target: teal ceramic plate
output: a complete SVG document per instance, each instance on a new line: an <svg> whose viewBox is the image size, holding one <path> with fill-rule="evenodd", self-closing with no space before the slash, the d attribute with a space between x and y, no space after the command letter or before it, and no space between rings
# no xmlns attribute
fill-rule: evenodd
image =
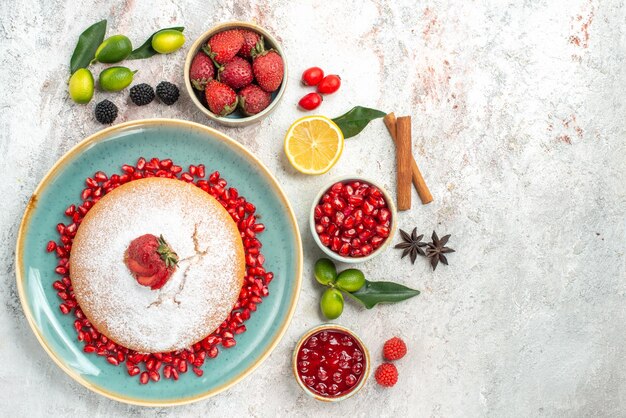
<svg viewBox="0 0 626 418"><path fill-rule="evenodd" d="M129 122L100 131L81 142L60 159L38 185L27 207L19 230L16 254L17 285L24 312L37 338L54 361L69 375L87 388L110 398L127 403L152 406L162 406L188 403L211 396L232 386L254 370L270 353L284 334L295 309L300 288L302 269L302 250L298 227L289 203L277 182L260 161L242 146L216 130L194 123L177 120L154 119ZM77 201L84 186L84 179L100 169L108 173L119 172L122 163L134 164L139 156L172 159L181 166L204 163L209 173L217 169L227 181L256 206L267 229L260 237L266 259L265 267L276 275L269 288L270 294L246 323L247 331L238 336L236 347L220 350L220 355L204 363L204 375L200 378L190 372L183 374L177 382L166 379L140 386L137 378L129 378L125 366L113 367L102 357L84 353L73 328L74 315L62 315L58 307L59 299L51 284L59 278L54 272L56 257L45 251L46 242L57 238L55 225L64 220L63 212L68 205Z"/></svg>

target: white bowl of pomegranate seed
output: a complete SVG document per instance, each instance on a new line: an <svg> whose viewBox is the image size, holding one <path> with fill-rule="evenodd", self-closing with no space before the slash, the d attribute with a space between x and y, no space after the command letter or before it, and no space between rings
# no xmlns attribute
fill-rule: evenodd
<svg viewBox="0 0 626 418"><path fill-rule="evenodd" d="M392 199L388 192L373 180L355 176L347 176L336 179L322 188L313 203L310 215L310 223L311 231L315 241L322 251L336 261L347 263L359 263L369 260L384 251L392 239L396 229L396 209Z"/></svg>
<svg viewBox="0 0 626 418"><path fill-rule="evenodd" d="M192 45L186 58L184 73L186 89L192 101L200 111L212 120L229 127L240 127L259 122L273 111L282 97L286 88L287 66L283 51L277 40L266 30L252 23L236 21L220 24L203 33Z"/></svg>

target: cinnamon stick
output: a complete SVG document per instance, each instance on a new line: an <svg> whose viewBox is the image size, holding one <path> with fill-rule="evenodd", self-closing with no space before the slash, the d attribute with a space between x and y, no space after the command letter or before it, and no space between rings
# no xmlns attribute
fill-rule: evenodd
<svg viewBox="0 0 626 418"><path fill-rule="evenodd" d="M415 188L422 203L423 204L427 204L433 201L433 198L417 165L415 159L411 155L411 167L412 181ZM397 123L395 114L392 112L384 117L384 122L395 144L397 144L396 129L396 123Z"/></svg>
<svg viewBox="0 0 626 418"><path fill-rule="evenodd" d="M396 139L397 181L397 205L400 212L411 208L411 157L412 153L411 136L411 120L410 116L404 116L397 119L396 128Z"/></svg>

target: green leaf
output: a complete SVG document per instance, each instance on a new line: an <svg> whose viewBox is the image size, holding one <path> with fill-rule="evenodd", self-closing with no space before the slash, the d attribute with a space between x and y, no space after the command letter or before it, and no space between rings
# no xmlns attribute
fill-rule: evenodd
<svg viewBox="0 0 626 418"><path fill-rule="evenodd" d="M172 30L176 30L182 32L184 31L184 27L171 27L161 29L154 33L139 47L132 51L130 55L126 58L131 60L138 59L142 59L149 58L159 53L152 48L152 40L154 36L160 31L169 29Z"/></svg>
<svg viewBox="0 0 626 418"><path fill-rule="evenodd" d="M347 293L349 296L363 304L368 309L370 309L379 303L394 303L402 301L418 295L421 293L417 290L412 289L400 284L392 282L380 281L376 282L366 281L365 285L359 291L352 293Z"/></svg>
<svg viewBox="0 0 626 418"><path fill-rule="evenodd" d="M106 19L92 25L81 34L70 61L70 70L72 74L80 68L86 68L95 57L95 54L97 49L104 39L107 23Z"/></svg>
<svg viewBox="0 0 626 418"><path fill-rule="evenodd" d="M368 124L371 121L375 119L384 117L386 113L379 110L358 106L356 106L346 113L332 120L339 126L339 127L343 133L345 139L358 135Z"/></svg>

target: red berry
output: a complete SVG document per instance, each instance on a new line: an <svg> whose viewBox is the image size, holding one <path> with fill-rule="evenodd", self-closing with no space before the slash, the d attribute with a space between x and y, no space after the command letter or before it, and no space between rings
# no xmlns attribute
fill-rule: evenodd
<svg viewBox="0 0 626 418"><path fill-rule="evenodd" d="M323 99L321 95L315 92L311 92L313 93L309 93L300 99L299 103L298 103L301 108L305 110L312 110L318 107L321 103Z"/></svg>
<svg viewBox="0 0 626 418"><path fill-rule="evenodd" d="M259 113L268 107L271 102L271 94L265 91L256 85L252 84L240 90L238 94L240 107L246 115L251 115Z"/></svg>
<svg viewBox="0 0 626 418"><path fill-rule="evenodd" d="M218 80L232 88L238 90L252 83L253 79L252 68L250 63L241 57L235 57L218 69Z"/></svg>
<svg viewBox="0 0 626 418"><path fill-rule="evenodd" d="M311 67L304 71L302 75L302 84L309 86L314 86L320 83L320 82L324 77L324 73L322 69L318 67Z"/></svg>
<svg viewBox="0 0 626 418"><path fill-rule="evenodd" d="M398 372L396 366L390 363L383 363L376 369L375 374L375 378L378 384L384 387L390 387L394 386L397 382L398 378Z"/></svg>
<svg viewBox="0 0 626 418"><path fill-rule="evenodd" d="M264 90L268 92L272 92L278 89L282 83L284 74L284 63L281 56L275 50L271 50L267 51L264 51L258 54L254 54L253 68L254 76L259 86Z"/></svg>
<svg viewBox="0 0 626 418"><path fill-rule="evenodd" d="M321 80L317 86L317 91L322 94L331 94L337 91L341 84L341 78L337 75L328 75Z"/></svg>
<svg viewBox="0 0 626 418"><path fill-rule="evenodd" d="M203 48L204 51L219 64L223 64L232 60L242 47L244 43L244 37L241 32L242 31L232 29L220 32L212 36Z"/></svg>
<svg viewBox="0 0 626 418"><path fill-rule="evenodd" d="M208 81L214 78L215 74L213 63L207 54L200 50L193 59L190 66L189 75L192 85L198 90L203 91Z"/></svg>
<svg viewBox="0 0 626 418"><path fill-rule="evenodd" d="M390 360L396 360L400 359L406 355L407 351L406 345L403 340L397 337L394 337L385 342L383 349L383 355L385 359Z"/></svg>
<svg viewBox="0 0 626 418"><path fill-rule="evenodd" d="M242 30L240 31L244 38L244 42L241 48L238 53L238 55L244 58L249 59L251 58L251 51L254 49L259 49L261 42L261 38L259 34L250 30Z"/></svg>
<svg viewBox="0 0 626 418"><path fill-rule="evenodd" d="M210 111L220 116L225 116L231 113L235 110L238 101L237 94L230 87L225 84L215 80L212 80L207 83L205 93L206 98L208 105Z"/></svg>

